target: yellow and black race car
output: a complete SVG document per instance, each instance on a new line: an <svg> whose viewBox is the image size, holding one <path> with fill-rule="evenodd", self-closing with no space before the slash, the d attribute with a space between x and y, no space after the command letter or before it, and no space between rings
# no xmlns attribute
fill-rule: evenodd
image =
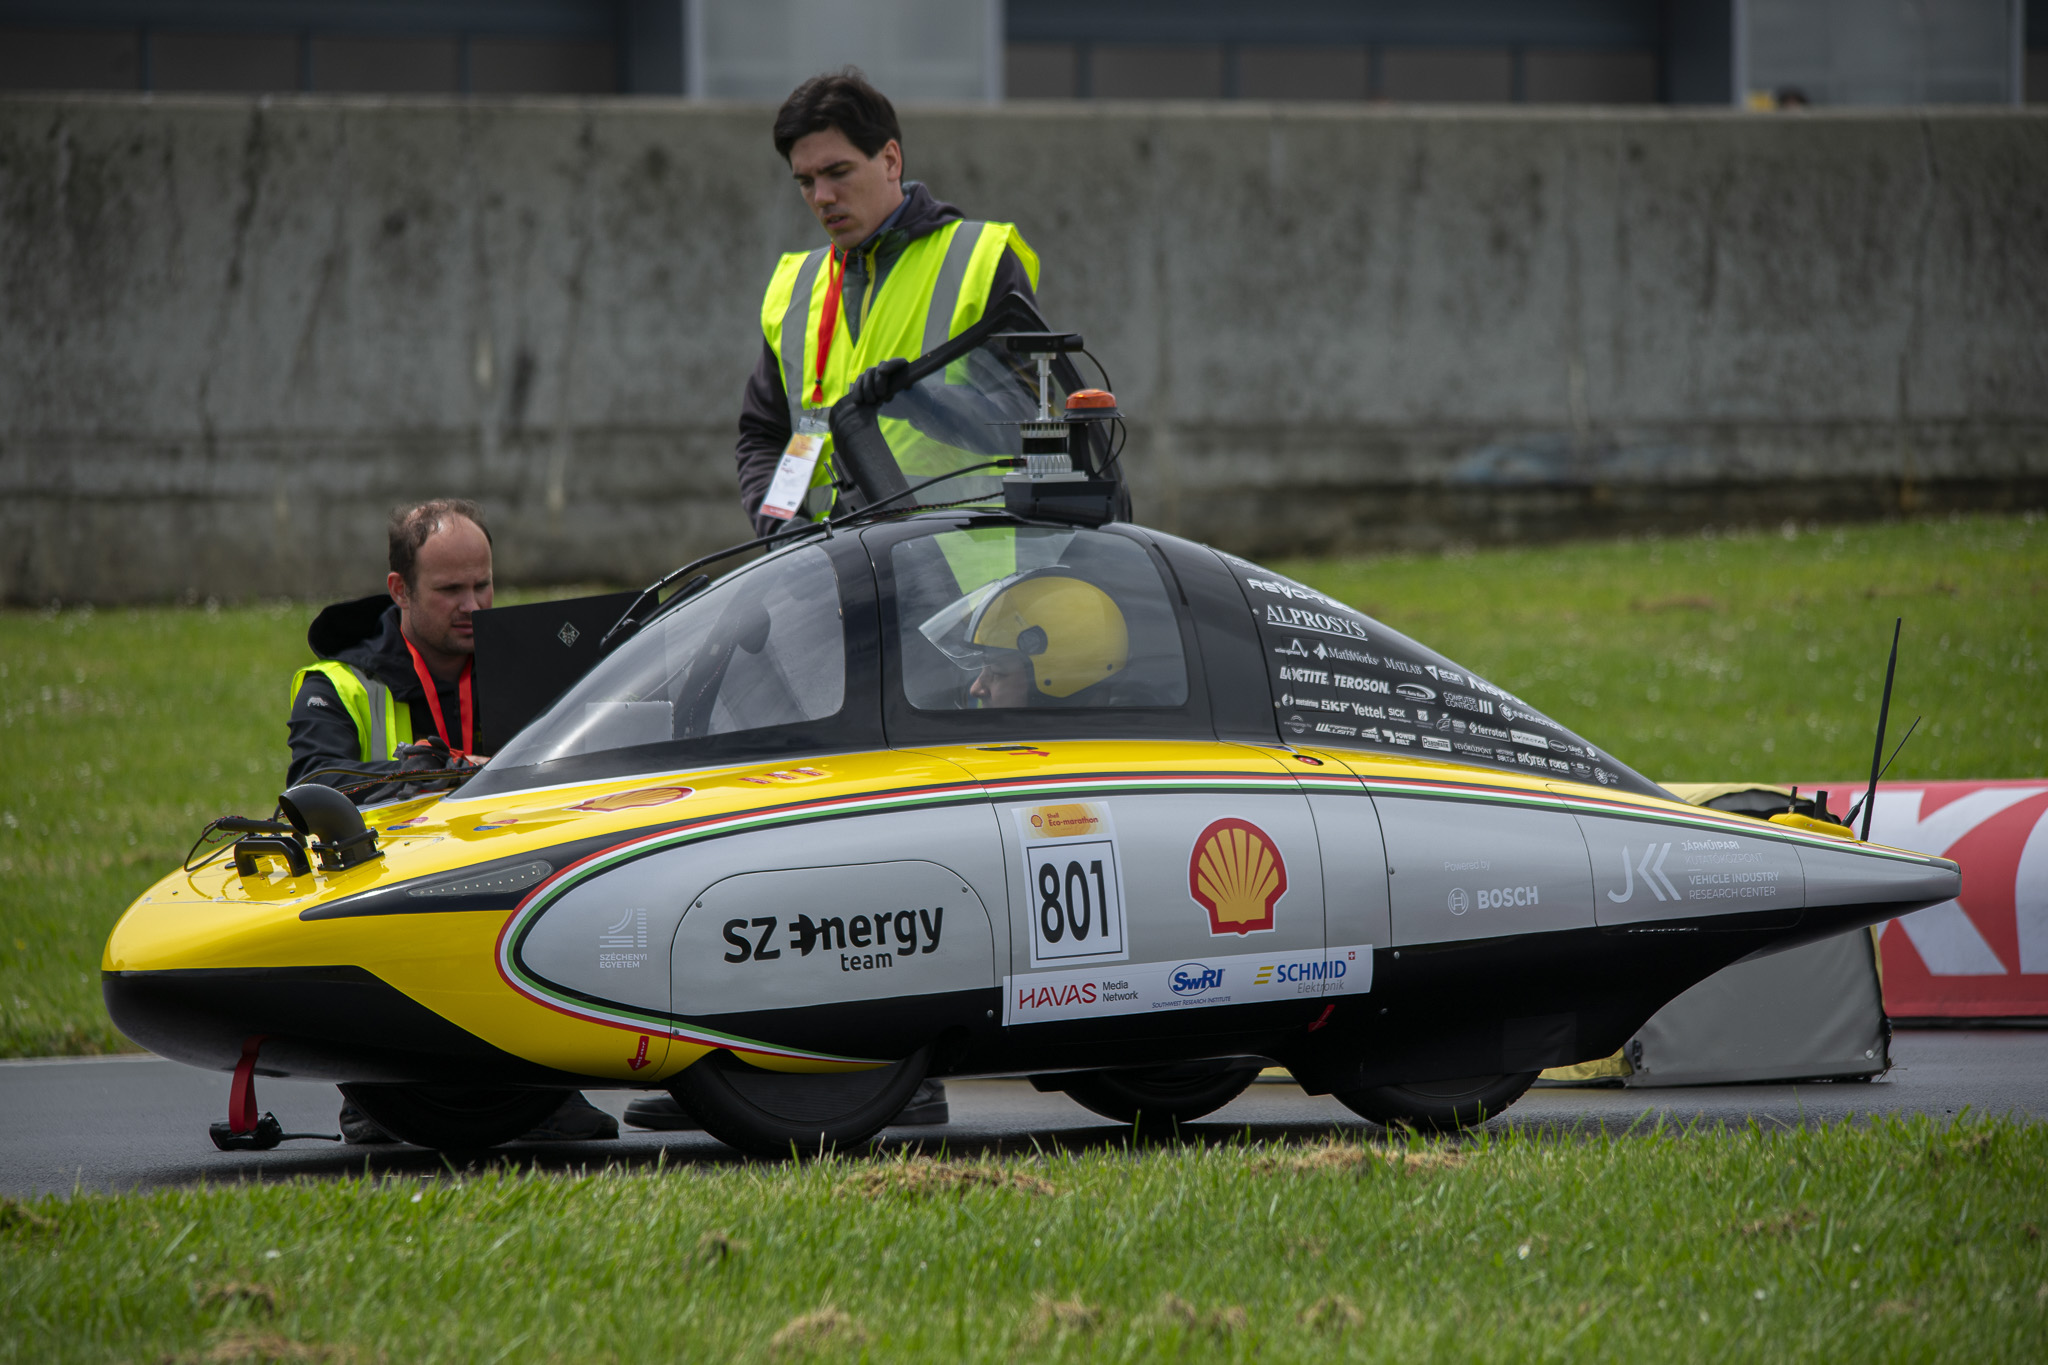
<svg viewBox="0 0 2048 1365"><path fill-rule="evenodd" d="M716 1137L753 1152L808 1151L873 1135L925 1076L1023 1075L1116 1118L1192 1118L1226 1104L1269 1061L1376 1122L1464 1125L1510 1104L1543 1068L1610 1054L1662 1004L1728 963L1949 899L1960 883L1954 862L1857 842L1846 828L1796 813L1765 819L1690 806L1500 688L1373 619L1253 563L1119 520L1113 399L1078 383L1075 337L1052 335L1014 298L977 327L832 411L837 514L782 534L714 582L690 566L648 591L613 631L603 658L456 791L361 811L329 788L295 787L280 804L289 821L156 884L126 912L104 950L104 994L116 1023L142 1045L197 1066L239 1071L234 1125L249 1128L254 1074L333 1079L395 1135L432 1146L482 1147L517 1137L575 1087L665 1088Z"/></svg>

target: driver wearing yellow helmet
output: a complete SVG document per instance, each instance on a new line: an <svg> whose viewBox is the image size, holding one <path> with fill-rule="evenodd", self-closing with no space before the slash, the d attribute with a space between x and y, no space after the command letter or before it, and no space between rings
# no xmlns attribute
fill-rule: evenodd
<svg viewBox="0 0 2048 1365"><path fill-rule="evenodd" d="M1130 659L1129 633L1123 613L1109 594L1060 565L1018 574L997 582L991 590L963 599L963 606L978 601L962 624L955 611L941 612L924 630L959 666L977 673L967 693L982 708L1001 708L1091 703L1084 693L1122 673Z"/></svg>

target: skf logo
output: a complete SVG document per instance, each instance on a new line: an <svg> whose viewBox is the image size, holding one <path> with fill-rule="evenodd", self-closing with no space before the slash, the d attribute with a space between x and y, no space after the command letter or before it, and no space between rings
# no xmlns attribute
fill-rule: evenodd
<svg viewBox="0 0 2048 1365"><path fill-rule="evenodd" d="M1190 895L1209 912L1212 935L1271 931L1274 927L1274 908L1287 889L1285 862L1272 839L1252 823L1230 817L1210 824L1196 839L1189 864Z"/></svg>
<svg viewBox="0 0 2048 1365"><path fill-rule="evenodd" d="M1174 994L1181 996L1193 996L1221 987L1225 969L1212 967L1199 963L1186 963L1174 969L1169 978L1169 985Z"/></svg>

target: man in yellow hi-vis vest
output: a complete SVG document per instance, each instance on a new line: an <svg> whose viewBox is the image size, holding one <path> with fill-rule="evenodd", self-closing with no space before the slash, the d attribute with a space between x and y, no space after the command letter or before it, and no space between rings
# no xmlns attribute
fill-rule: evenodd
<svg viewBox="0 0 2048 1365"><path fill-rule="evenodd" d="M470 761L476 741L471 679L474 644L473 612L490 608L493 598L492 545L479 505L465 499L436 499L396 510L390 521L387 592L325 608L310 628L307 640L321 660L298 671L291 680L288 784L310 781L357 788L349 793L360 804L414 794L403 773ZM554 1112L521 1140L570 1141L616 1139L618 1121L573 1091ZM396 1142L352 1102L344 1102L339 1119L344 1139L353 1145ZM362 777L324 770L337 768L392 775L395 781L361 788ZM432 738L439 747L412 760L399 758L398 748Z"/></svg>
<svg viewBox="0 0 2048 1365"><path fill-rule="evenodd" d="M397 774L463 762L476 748L470 667L474 650L472 613L492 605L492 544L479 506L464 499L437 499L397 510L390 521L388 592L327 607L308 630L308 642L321 660L296 672L290 684L288 785L307 780L347 788L358 805L414 793L400 783L364 786L362 777L335 769ZM399 758L399 746L438 741L444 752Z"/></svg>
<svg viewBox="0 0 2048 1365"><path fill-rule="evenodd" d="M915 180L906 182L900 129L891 102L852 68L806 81L788 97L774 120L774 142L829 240L829 246L783 255L767 287L761 314L764 344L745 392L736 457L743 504L759 535L779 530L826 504L830 476L826 415L860 375L885 360L913 360L979 320L989 301L1013 292L1034 297L1039 259L1012 224L970 221ZM813 460L807 506L763 504L785 452Z"/></svg>

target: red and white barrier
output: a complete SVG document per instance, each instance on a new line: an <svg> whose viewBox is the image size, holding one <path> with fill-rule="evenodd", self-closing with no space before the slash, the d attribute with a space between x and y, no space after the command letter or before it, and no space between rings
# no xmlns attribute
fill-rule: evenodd
<svg viewBox="0 0 2048 1365"><path fill-rule="evenodd" d="M1956 860L1962 869L1962 896L1885 924L1880 939L1885 1010L1894 1017L1959 1019L2048 1015L2048 779L2031 780L1882 782L1879 786L1871 829L1872 841ZM1827 783L1833 807L1840 813L1864 789L1862 783Z"/></svg>

